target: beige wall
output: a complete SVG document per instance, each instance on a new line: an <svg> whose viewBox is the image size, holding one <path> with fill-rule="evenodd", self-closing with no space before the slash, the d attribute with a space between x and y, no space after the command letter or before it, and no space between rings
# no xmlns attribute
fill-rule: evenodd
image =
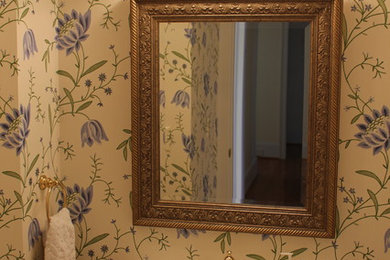
<svg viewBox="0 0 390 260"><path fill-rule="evenodd" d="M218 74L218 85L223 87L223 91L219 91L217 97L217 107L218 129L222 129L218 133L217 141L219 153L217 155L217 163L218 167L217 176L218 183L217 190L217 201L223 203L231 203L233 196L233 117L234 75L234 71L235 27L234 23L219 23L219 45Z"/></svg>
<svg viewBox="0 0 390 260"><path fill-rule="evenodd" d="M285 47L282 42L286 42L286 24L280 23L259 24L259 42L262 46L259 51L258 55L259 73L257 74L258 90L256 93L256 113L262 120L256 120L256 146L258 155L266 157L282 157L281 145L282 127L282 120L281 115L282 105L284 102L282 94L282 89L286 87L286 76L283 72L285 68L283 67L285 62L287 53L283 53Z"/></svg>

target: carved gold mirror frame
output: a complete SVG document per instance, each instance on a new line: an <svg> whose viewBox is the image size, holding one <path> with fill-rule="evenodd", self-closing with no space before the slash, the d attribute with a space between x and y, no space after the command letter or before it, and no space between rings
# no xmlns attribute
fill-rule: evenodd
<svg viewBox="0 0 390 260"><path fill-rule="evenodd" d="M133 210L134 225L244 232L267 233L289 235L321 237L334 237L335 225L338 133L341 36L341 22L342 0L255 1L249 0L224 1L184 0L131 0L131 50L132 116ZM159 136L158 29L159 22L181 22L185 21L305 21L311 23L311 54L308 151L308 164L305 208L290 207L175 201L160 200L160 145Z"/></svg>

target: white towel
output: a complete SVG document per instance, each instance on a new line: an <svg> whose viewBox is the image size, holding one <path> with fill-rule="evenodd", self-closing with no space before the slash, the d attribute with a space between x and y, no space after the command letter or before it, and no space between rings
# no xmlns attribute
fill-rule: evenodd
<svg viewBox="0 0 390 260"><path fill-rule="evenodd" d="M62 208L58 213L51 217L50 222L49 229L47 235L45 249L45 260L75 260L75 232L74 227L71 220L69 210L66 208Z"/></svg>

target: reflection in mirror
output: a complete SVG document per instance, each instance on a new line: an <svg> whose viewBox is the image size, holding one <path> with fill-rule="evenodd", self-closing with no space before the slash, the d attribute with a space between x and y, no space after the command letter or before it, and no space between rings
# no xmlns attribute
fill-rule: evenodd
<svg viewBox="0 0 390 260"><path fill-rule="evenodd" d="M305 206L306 185L305 185L307 150L310 50L310 24L305 22L195 22L189 23L176 22L159 24L160 149L160 199L165 200L226 203L258 204L262 205Z"/></svg>

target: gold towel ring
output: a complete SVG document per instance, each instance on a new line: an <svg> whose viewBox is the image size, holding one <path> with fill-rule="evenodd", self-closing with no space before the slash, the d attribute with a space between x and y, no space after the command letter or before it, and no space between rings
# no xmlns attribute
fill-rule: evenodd
<svg viewBox="0 0 390 260"><path fill-rule="evenodd" d="M61 181L54 180L44 175L41 175L39 179L39 187L42 191L43 190L47 188L46 197L46 215L49 223L50 221L49 207L51 190L56 187L60 187L62 191L64 199L64 202L63 207L67 207L68 206L67 193L66 188Z"/></svg>

